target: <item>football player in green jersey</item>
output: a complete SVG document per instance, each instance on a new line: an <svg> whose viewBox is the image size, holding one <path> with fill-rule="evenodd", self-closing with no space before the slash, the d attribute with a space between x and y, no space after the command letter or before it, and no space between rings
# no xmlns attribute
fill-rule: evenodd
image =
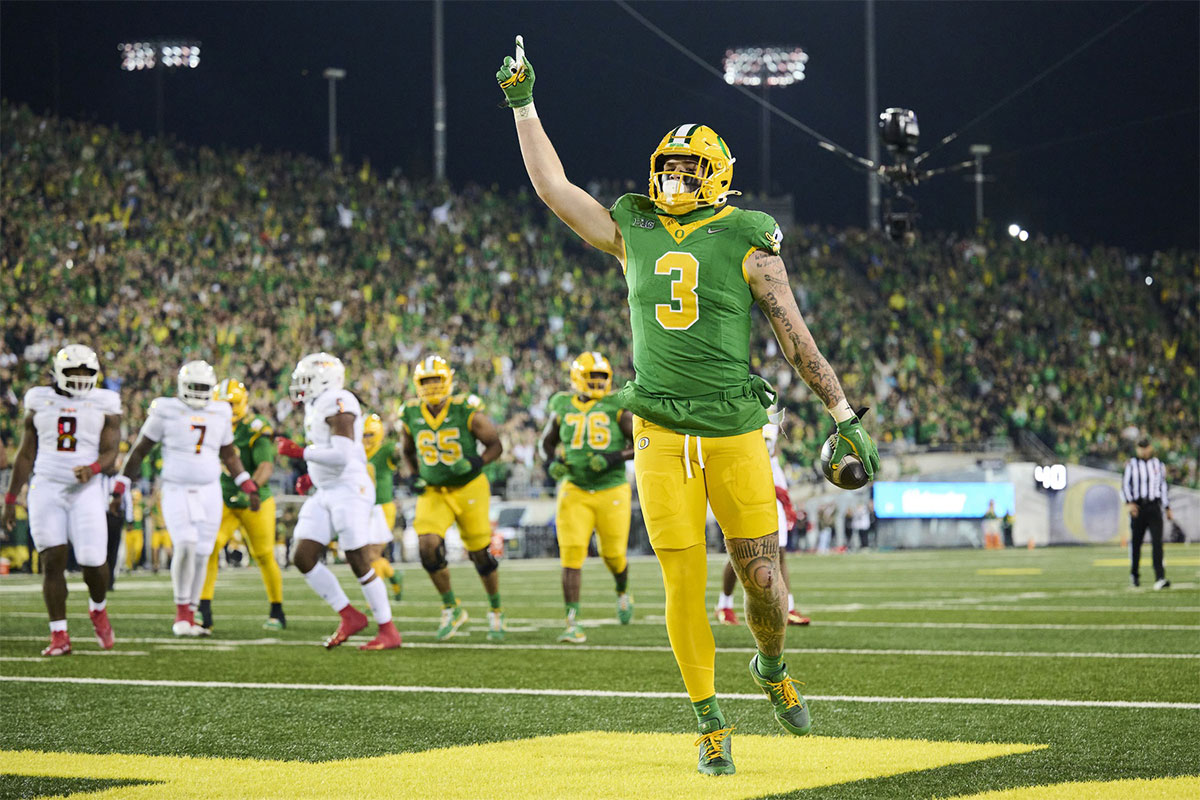
<svg viewBox="0 0 1200 800"><path fill-rule="evenodd" d="M398 603L402 598L403 577L382 554L386 546L392 542L397 513L394 494L393 477L399 465L396 459L396 442L390 439L385 441L383 421L378 414L371 414L364 420L363 445L368 461L367 470L376 487L375 506L372 517L373 541L368 558L376 573L390 584L393 597Z"/></svg>
<svg viewBox="0 0 1200 800"><path fill-rule="evenodd" d="M479 575L489 599L488 641L504 640L504 620L498 586L498 562L489 550L492 532L489 514L490 484L482 468L498 458L503 450L496 425L483 412L483 402L474 394L453 395L453 371L442 356L432 355L417 363L413 377L418 399L401 407L400 418L403 429L402 452L410 472L409 487L418 495L413 525L419 539L419 556L443 602L443 614L434 638L439 641L451 638L469 618L452 591L446 556L444 536L451 524L457 524L465 548Z"/></svg>
<svg viewBox="0 0 1200 800"><path fill-rule="evenodd" d="M613 372L610 362L597 352L584 352L571 364L570 375L573 392L558 392L549 401L549 418L540 443L550 476L559 482L555 520L562 567L562 583L566 613L566 629L558 638L558 642L584 643L587 637L579 623L581 571L594 529L598 536L600 554L616 581L618 621L627 625L633 617L633 600L627 592L628 566L626 557L630 524L631 489L625 474L625 462L633 456L632 415L621 407L611 392ZM564 454L556 456L560 445Z"/></svg>
<svg viewBox="0 0 1200 800"><path fill-rule="evenodd" d="M734 160L725 142L707 125L685 124L669 130L650 157L648 195L625 194L608 210L568 179L533 105L534 72L518 39L517 58L507 57L495 76L514 115L523 160L537 195L582 239L620 260L628 290L635 378L618 395L621 405L634 413L635 475L647 530L664 576L668 636L700 726L698 771L714 775L734 773L730 737L732 729L718 705L714 686L715 646L705 607L706 559L706 504L712 507L745 592L747 621L758 648L749 665L752 679L769 697L780 725L792 735L805 735L811 726L808 708L782 658L786 627L784 589L778 565L778 532L771 470L762 431L774 393L762 378L749 374L751 309L756 303L770 321L783 354L826 407L839 428L835 464L849 453L859 457L870 478L879 466L877 448L848 403L836 375L819 350L796 305L779 251L783 233L767 214L729 207Z"/></svg>
<svg viewBox="0 0 1200 800"><path fill-rule="evenodd" d="M222 515L215 546L208 560L205 581L201 591L198 610L201 615L202 627L210 631L213 627L212 603L218 571L218 555L239 528L261 575L269 604L268 616L262 627L267 630L281 630L287 626L282 604L282 575L275 557L276 527L276 505L268 483L274 469L275 448L272 428L264 417L249 413L249 398L246 386L236 379L225 379L214 389L214 399L229 403L232 409L234 442L244 465L257 485L260 504L257 510L250 509L247 496L234 484L232 476L223 471L220 477L223 504Z"/></svg>

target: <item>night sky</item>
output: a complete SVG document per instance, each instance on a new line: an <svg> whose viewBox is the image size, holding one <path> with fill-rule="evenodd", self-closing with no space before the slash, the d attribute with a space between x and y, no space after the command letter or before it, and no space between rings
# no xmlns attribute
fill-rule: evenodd
<svg viewBox="0 0 1200 800"><path fill-rule="evenodd" d="M995 155L984 164L997 181L986 188L987 214L1003 226L1015 220L1033 232L1140 249L1196 248L1200 234L1200 4L1192 2L881 2L877 4L878 108L895 105L916 109L925 148L960 127L1117 20L1137 9L1130 19L939 151L929 166L964 160L970 143L989 142ZM347 157L425 177L432 172L432 6L428 3L100 3L2 2L0 6L0 92L10 101L151 133L155 126L153 77L119 71L118 42L167 35L202 40L201 67L166 78L166 129L189 143L325 154L328 87L320 72L330 65L349 71L339 88L339 128ZM512 125L492 76L520 32L537 72L535 95L541 117L572 179L631 178L644 185L649 153L667 130L686 122L705 122L721 133L738 159L734 185L750 191L759 188L760 108L675 50L612 2L447 2L448 173L453 183L478 182L513 189L527 184ZM771 93L772 102L850 150L865 152L864 6L855 2L634 2L634 8L717 67L727 47L760 44L799 45L810 53L806 81ZM862 226L866 215L865 179L789 124L776 118L772 127L773 188L794 194L799 221ZM970 230L974 213L973 188L957 175L940 177L916 189L925 229Z"/></svg>

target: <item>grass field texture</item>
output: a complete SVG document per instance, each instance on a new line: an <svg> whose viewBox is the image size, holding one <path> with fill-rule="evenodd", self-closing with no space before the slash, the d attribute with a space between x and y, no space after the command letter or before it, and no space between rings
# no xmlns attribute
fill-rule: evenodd
<svg viewBox="0 0 1200 800"><path fill-rule="evenodd" d="M318 645L336 627L336 617L292 569L285 572L286 631L263 632L266 602L256 569L223 570L214 603L216 629L211 640L171 637L173 607L167 574L123 576L109 602L118 648L103 654L92 639L82 582L72 578L69 608L74 655L50 660L38 656L48 637L38 578L23 575L0 578L0 798L75 794L87 797L691 798L1200 798L1200 547L1167 549L1169 589L1154 593L1147 563L1141 589L1129 589L1125 553L1116 548L874 553L830 556L788 556L798 606L814 624L788 630L788 666L811 700L813 735L786 737L746 673L754 642L745 627L717 627L717 685L734 733L735 776L711 779L695 774L694 719L666 639L662 582L654 559L633 560L630 585L637 604L633 625L617 625L612 580L597 559L584 567L583 618L589 641L583 646L554 643L563 623L557 561L504 561L500 586L510 630L503 645L484 640L486 598L470 565L452 568L455 589L472 616L464 637L433 642L441 605L423 570L406 563L404 601L393 608L406 643L400 651L359 653L361 636L333 652ZM710 557L710 606L715 602L723 556ZM334 567L354 603L364 607L347 566Z"/></svg>

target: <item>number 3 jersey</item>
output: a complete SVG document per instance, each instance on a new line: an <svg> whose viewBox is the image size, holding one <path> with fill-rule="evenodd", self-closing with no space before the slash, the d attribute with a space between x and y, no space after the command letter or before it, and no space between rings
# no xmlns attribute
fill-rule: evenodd
<svg viewBox="0 0 1200 800"><path fill-rule="evenodd" d="M471 431L470 426L474 415L483 409L483 402L476 396L463 394L450 397L435 416L422 401L411 401L402 406L400 413L401 424L413 439L416 447L419 476L431 485L456 487L467 484L481 473L473 468L460 474L453 470L454 465L470 455L478 455L477 441Z"/></svg>
<svg viewBox="0 0 1200 800"><path fill-rule="evenodd" d="M559 392L551 397L547 409L558 418L560 443L564 453L563 460L570 472L566 479L579 488L592 491L611 488L627 482L625 465L622 461L598 471L592 469L589 461L595 455L623 451L626 446L625 437L619 425L619 419L622 409L616 395L611 394L595 400L583 400L572 392Z"/></svg>
<svg viewBox="0 0 1200 800"><path fill-rule="evenodd" d="M354 394L344 389L327 389L305 407L305 436L308 443L317 446L329 446L333 435L327 419L342 414L354 415L353 430L353 449L345 466L332 466L314 461L307 461L308 472L317 490L336 486L367 487L371 484L367 470L367 459L362 444L364 419L359 402Z"/></svg>
<svg viewBox="0 0 1200 800"><path fill-rule="evenodd" d="M176 397L159 397L151 403L146 421L141 430L141 435L162 444L162 480L174 483L201 485L217 482L221 473L220 448L233 442L231 406L227 403L214 401L199 409L193 408Z"/></svg>
<svg viewBox="0 0 1200 800"><path fill-rule="evenodd" d="M74 397L60 394L51 387L35 387L28 390L24 398L24 406L27 412L33 414L38 446L33 472L38 477L60 482L75 483L74 467L90 465L98 460L101 433L107 415L120 415L122 411L119 395L111 390L96 388L82 396Z"/></svg>
<svg viewBox="0 0 1200 800"><path fill-rule="evenodd" d="M661 213L647 196L627 193L616 201L609 211L623 238L625 249L623 264L627 285L637 391L622 391L626 409L680 433L713 436L739 435L768 422L753 391L749 371L752 297L744 264L756 249L777 253L782 237L775 220L764 213L725 206L714 212L709 207L676 217Z"/></svg>

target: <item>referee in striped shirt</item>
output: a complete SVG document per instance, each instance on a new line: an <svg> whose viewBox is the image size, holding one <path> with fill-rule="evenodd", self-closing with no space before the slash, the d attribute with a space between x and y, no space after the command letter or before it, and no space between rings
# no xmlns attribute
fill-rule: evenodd
<svg viewBox="0 0 1200 800"><path fill-rule="evenodd" d="M1153 455L1153 448L1149 438L1143 438L1137 444L1136 457L1129 459L1125 466L1122 493L1131 517L1130 557L1131 561L1131 583L1135 587L1140 585L1139 568L1142 543L1148 528L1151 536L1153 565L1156 579L1153 588L1159 590L1169 587L1171 583L1166 579L1163 561L1163 512L1165 508L1167 519L1174 520L1169 505L1168 490L1164 467L1161 461Z"/></svg>

